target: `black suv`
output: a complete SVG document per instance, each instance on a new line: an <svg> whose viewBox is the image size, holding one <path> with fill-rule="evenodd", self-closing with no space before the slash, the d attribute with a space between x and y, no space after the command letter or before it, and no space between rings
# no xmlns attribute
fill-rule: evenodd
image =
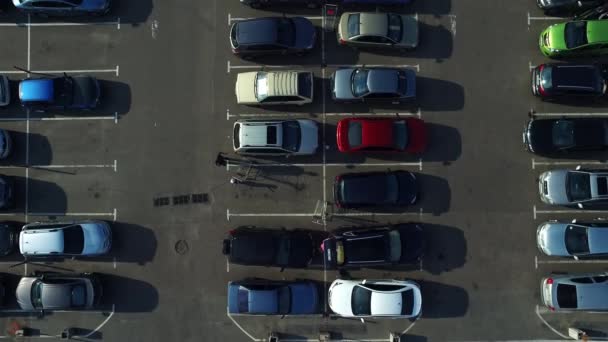
<svg viewBox="0 0 608 342"><path fill-rule="evenodd" d="M309 51L314 48L316 37L316 30L312 22L305 18L301 17L265 17L238 21L233 24L230 30L230 40L233 53L243 58L253 58L260 55L279 54L294 54L301 55Z"/></svg>
<svg viewBox="0 0 608 342"><path fill-rule="evenodd" d="M523 134L523 141L527 150L536 154L550 156L558 157L568 152L581 151L605 150L608 146L608 119L600 118L559 118L557 119L532 119L526 124Z"/></svg>
<svg viewBox="0 0 608 342"><path fill-rule="evenodd" d="M402 207L413 204L418 200L418 185L416 177L413 173L399 170L400 171L349 173L340 175L335 178L334 187L334 202L340 208L358 208L373 207L377 208L392 207Z"/></svg>
<svg viewBox="0 0 608 342"><path fill-rule="evenodd" d="M606 92L606 70L605 66L594 64L583 65L581 64L554 64L542 64L533 69L532 74L532 90L533 94L544 99L550 99L554 100L559 98L583 96L603 96Z"/></svg>

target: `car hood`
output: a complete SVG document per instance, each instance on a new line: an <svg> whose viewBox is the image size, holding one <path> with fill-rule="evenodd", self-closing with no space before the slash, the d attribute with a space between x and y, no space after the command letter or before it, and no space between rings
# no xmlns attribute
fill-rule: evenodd
<svg viewBox="0 0 608 342"><path fill-rule="evenodd" d="M86 76L76 76L72 78L74 82L73 87L73 93L72 106L76 108L89 109L95 108L98 105L101 93L99 83L94 77Z"/></svg>
<svg viewBox="0 0 608 342"><path fill-rule="evenodd" d="M292 284L289 286L291 291L291 310L290 314L313 314L318 312L319 306L319 298L318 289L314 283L304 283L300 284Z"/></svg>
<svg viewBox="0 0 608 342"><path fill-rule="evenodd" d="M295 47L299 49L311 49L314 47L316 38L316 31L315 27L310 20L300 17L293 17L292 20L296 28L295 31Z"/></svg>
<svg viewBox="0 0 608 342"><path fill-rule="evenodd" d="M20 281L17 286L16 293L16 298L19 305L23 310L33 310L35 309L32 303L31 296L31 292L32 284L36 281L36 277L23 277Z"/></svg>
<svg viewBox="0 0 608 342"><path fill-rule="evenodd" d="M235 91L238 104L256 104L258 103L255 91L255 84L256 80L257 72L246 72L244 73L240 73L237 75L237 79L235 87Z"/></svg>
<svg viewBox="0 0 608 342"><path fill-rule="evenodd" d="M341 282L338 280L331 285L329 292L329 305L332 311L342 316L353 316L352 307L352 294L355 284L345 282Z"/></svg>
<svg viewBox="0 0 608 342"><path fill-rule="evenodd" d="M561 50L566 50L567 48L565 41L565 24L556 24L547 28L545 32L548 36L549 40L549 44L547 47L552 49Z"/></svg>
<svg viewBox="0 0 608 342"><path fill-rule="evenodd" d="M101 10L106 9L108 8L110 4L110 0L83 0L82 4L79 7L85 10Z"/></svg>
<svg viewBox="0 0 608 342"><path fill-rule="evenodd" d="M335 72L333 76L333 85L332 89L334 97L337 99L343 100L356 99L352 92L352 75L355 69L347 68L349 69L340 69Z"/></svg>
<svg viewBox="0 0 608 342"><path fill-rule="evenodd" d="M90 223L80 224L83 230L84 236L84 246L82 254L85 255L92 255L103 254L107 252L110 248L111 236L111 232L109 226L104 222L99 223Z"/></svg>
<svg viewBox="0 0 608 342"><path fill-rule="evenodd" d="M570 256L566 248L565 241L565 233L568 223L552 222L550 223L546 223L541 226L537 238L537 243L544 253L550 256Z"/></svg>
<svg viewBox="0 0 608 342"><path fill-rule="evenodd" d="M566 187L566 181L568 170L552 170L541 174L540 181L542 182L546 182L547 193L545 196L541 191L541 199L547 203L551 204L564 205L570 204L567 196Z"/></svg>
<svg viewBox="0 0 608 342"><path fill-rule="evenodd" d="M319 146L319 136L318 132L319 130L318 126L316 122L311 120L298 120L299 126L300 124L301 136L300 148L297 154L314 154Z"/></svg>
<svg viewBox="0 0 608 342"><path fill-rule="evenodd" d="M413 48L417 47L419 38L419 32L417 16L407 15L401 15L403 31L402 35L401 44L402 44L408 47Z"/></svg>

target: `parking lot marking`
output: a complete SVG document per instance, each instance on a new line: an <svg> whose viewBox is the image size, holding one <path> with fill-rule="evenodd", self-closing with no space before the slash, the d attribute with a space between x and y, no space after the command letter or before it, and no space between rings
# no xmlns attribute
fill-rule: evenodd
<svg viewBox="0 0 608 342"><path fill-rule="evenodd" d="M98 331L104 327L113 316L115 312L115 304L112 304L112 310L106 319L93 330L87 334L83 336L75 336L73 337L80 338L88 338L92 336L98 332Z"/></svg>
<svg viewBox="0 0 608 342"><path fill-rule="evenodd" d="M448 16L450 19L450 30L455 38L456 34L456 15L448 15ZM416 13L416 18L417 20L418 16Z"/></svg>
<svg viewBox="0 0 608 342"><path fill-rule="evenodd" d="M353 217L376 216L416 216L420 217L424 215L423 209L418 212L398 212L394 213L386 212L361 212L339 213L332 213L331 216L340 217ZM227 220L230 221L230 217L314 217L315 213L231 213L227 208Z"/></svg>
<svg viewBox="0 0 608 342"><path fill-rule="evenodd" d="M583 160L575 161L537 161L536 162L534 158L532 158L532 169L535 169L537 165L544 166L548 166L571 165L598 165L607 166L608 164L607 162L595 161L587 161Z"/></svg>
<svg viewBox="0 0 608 342"><path fill-rule="evenodd" d="M54 74L61 74L68 73L66 74L87 73L114 73L118 78L119 74L119 65L113 68L101 69L84 69L62 70L29 70L33 73ZM19 70L0 70L0 74L26 74L27 72ZM28 57L28 71L30 68L30 60Z"/></svg>
<svg viewBox="0 0 608 342"><path fill-rule="evenodd" d="M226 258L226 272L229 273L230 271L230 263L228 258Z"/></svg>
<svg viewBox="0 0 608 342"><path fill-rule="evenodd" d="M360 163L292 163L272 163L254 164L253 167L326 167L351 167L355 166L376 167L386 167L397 166L418 167L420 170L422 167L422 159L417 162L394 162L390 163L386 162L384 163L368 163L364 162ZM237 168L241 167L241 164L228 164L227 168L233 167Z"/></svg>
<svg viewBox="0 0 608 342"><path fill-rule="evenodd" d="M293 69L297 70L302 69L302 66L296 65L262 65L264 64L258 65L233 65L228 59L227 64L227 73L230 73L232 69L285 69L285 68L289 69Z"/></svg>
<svg viewBox="0 0 608 342"><path fill-rule="evenodd" d="M117 219L117 210L115 207L113 210L113 221L115 222Z"/></svg>
<svg viewBox="0 0 608 342"><path fill-rule="evenodd" d="M28 19L27 38L27 70L30 70L31 68L31 16L32 15L28 14ZM28 76L29 78L29 74L28 72Z"/></svg>
<svg viewBox="0 0 608 342"><path fill-rule="evenodd" d="M531 13L527 12L527 17L528 31L532 20L547 20L545 21L558 20L566 21L569 19L567 18L558 17L554 17L540 16L541 17L534 16L530 16L530 14Z"/></svg>
<svg viewBox="0 0 608 342"><path fill-rule="evenodd" d="M540 113L532 112L532 116L547 117L555 117L580 116L592 116L590 117L597 116L608 116L608 112L598 113Z"/></svg>
<svg viewBox="0 0 608 342"><path fill-rule="evenodd" d="M247 20L252 19L256 19L253 17L231 17L231 15L232 14L228 13L228 25L229 27L232 23L233 22ZM323 20L323 16L302 16L302 17L312 21L313 20Z"/></svg>
<svg viewBox="0 0 608 342"><path fill-rule="evenodd" d="M326 66L329 68L340 68L353 67L357 68L372 67L377 67L381 68L382 67L403 68L414 68L418 73L420 70L420 65L418 64L398 64L394 65L382 64L354 64L356 65L348 64L331 64Z"/></svg>
<svg viewBox="0 0 608 342"><path fill-rule="evenodd" d="M530 61L529 63L529 69L530 73L535 67L536 69L536 65L533 65Z"/></svg>
<svg viewBox="0 0 608 342"><path fill-rule="evenodd" d="M551 326L542 316L539 310L539 307L540 306L536 305L535 312L537 316L543 323L546 326L552 331L556 334L562 338L567 339L565 340L569 340L571 339L567 336L561 333Z"/></svg>
<svg viewBox="0 0 608 342"><path fill-rule="evenodd" d="M116 213L116 209L112 212L105 213L99 212L96 213L92 212L60 212L56 213L48 212L30 212L29 215L32 216L60 216L58 217L65 216L85 216L102 217L107 216L111 217L115 217Z"/></svg>
<svg viewBox="0 0 608 342"><path fill-rule="evenodd" d="M404 335L409 331L412 329L415 324L419 319L419 316L415 321L411 322L411 323L407 328L402 331L400 335Z"/></svg>
<svg viewBox="0 0 608 342"><path fill-rule="evenodd" d="M608 260L581 260L569 259L565 260L561 259L553 260L539 260L537 256L535 256L535 262L537 265L550 264L608 264Z"/></svg>
<svg viewBox="0 0 608 342"><path fill-rule="evenodd" d="M381 112L359 113L338 112L332 113L323 113L324 116L329 117L346 117L369 116L378 116L378 115L399 117L404 116L416 116L420 118L422 115L421 109L419 108L414 112ZM284 117L301 116L305 114L299 113L245 113L231 114L228 108L226 114L227 121L231 118L237 118L241 117L246 118L256 118L279 117Z"/></svg>
<svg viewBox="0 0 608 342"><path fill-rule="evenodd" d="M264 341L266 339L259 339L254 337L248 332L239 324L236 321L229 312L227 306L227 312L226 310L227 316L239 329L253 341L258 342Z"/></svg>
<svg viewBox="0 0 608 342"><path fill-rule="evenodd" d="M608 210L538 210L536 209L536 205L533 206L534 219L537 219L537 215L540 214L603 214L608 213Z"/></svg>

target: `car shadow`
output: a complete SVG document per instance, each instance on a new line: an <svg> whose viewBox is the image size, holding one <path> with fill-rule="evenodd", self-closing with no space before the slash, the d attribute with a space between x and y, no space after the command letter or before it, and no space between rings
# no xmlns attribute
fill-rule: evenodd
<svg viewBox="0 0 608 342"><path fill-rule="evenodd" d="M158 243L154 231L146 227L131 223L123 222L110 222L112 229L112 247L109 253L103 256L86 258L79 258L79 260L88 261L111 261L132 263L136 263L140 265L153 261L156 253Z"/></svg>
<svg viewBox="0 0 608 342"><path fill-rule="evenodd" d="M457 83L451 81L425 77L418 75L417 78L417 103L423 111L452 111L464 109L465 99L464 87ZM438 100L438 94L441 94L441 100Z"/></svg>
<svg viewBox="0 0 608 342"><path fill-rule="evenodd" d="M50 219L54 219L56 215L64 215L67 211L67 196L64 190L57 184L33 178L27 180L28 184L27 189L25 185L26 181L24 177L15 177L16 185L16 194L17 206L23 213L23 203L25 203L25 190L29 191L28 206L27 210L30 215L41 216L46 216Z"/></svg>
<svg viewBox="0 0 608 342"><path fill-rule="evenodd" d="M415 281L420 285L423 300L422 313L421 318L426 319L430 319L462 317L467 313L469 305L469 295L465 289L457 286L450 285L424 280Z"/></svg>
<svg viewBox="0 0 608 342"><path fill-rule="evenodd" d="M426 249L422 261L422 269L432 274L437 275L444 272L448 272L461 267L465 264L467 252L467 243L463 231L459 228L436 224L428 224L426 223L422 225L426 242Z"/></svg>
<svg viewBox="0 0 608 342"><path fill-rule="evenodd" d="M102 306L107 307L115 306L115 312L123 313L146 312L150 312L157 308L159 301L159 294L157 289L150 283L143 281L116 275L104 274L100 274L103 290Z"/></svg>
<svg viewBox="0 0 608 342"><path fill-rule="evenodd" d="M29 133L29 142L28 141L28 135L26 132L10 130L6 130L10 135L12 142L12 150L10 155L5 159L0 160L0 165L3 166L26 167L26 149L29 143L29 166L34 165L50 165L52 161L52 151L49 140L47 137L37 133Z"/></svg>
<svg viewBox="0 0 608 342"><path fill-rule="evenodd" d="M130 111L132 100L132 94L130 86L126 83L117 81L99 79L102 95L101 102L99 108L91 112L97 115L102 114L110 116L115 114L122 116L126 114Z"/></svg>

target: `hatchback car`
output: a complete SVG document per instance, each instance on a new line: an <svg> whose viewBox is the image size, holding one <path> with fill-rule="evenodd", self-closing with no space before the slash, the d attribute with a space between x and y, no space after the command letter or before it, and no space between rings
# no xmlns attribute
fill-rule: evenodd
<svg viewBox="0 0 608 342"><path fill-rule="evenodd" d="M306 71L276 71L272 72L260 71L255 72L238 73L235 89L236 96L238 104L253 105L284 105L289 104L298 105L302 105L313 102L313 76L312 72Z"/></svg>
<svg viewBox="0 0 608 342"><path fill-rule="evenodd" d="M578 222L574 220L570 222L553 221L545 222L538 226L537 233L537 245L540 251L549 256L572 257L576 259L585 258L599 257L608 255L608 223L600 221L592 222Z"/></svg>
<svg viewBox="0 0 608 342"><path fill-rule="evenodd" d="M227 256L229 262L237 264L265 266L287 268L304 268L314 264L322 265L322 254L320 247L323 240L328 236L326 232L295 229L297 230L282 230L251 227L240 227L229 232L228 238L223 241L223 254Z"/></svg>
<svg viewBox="0 0 608 342"><path fill-rule="evenodd" d="M532 119L525 125L523 135L523 142L525 147L531 152L541 155L557 157L566 156L571 152L584 151L594 151L605 150L608 146L608 119L600 118L570 118L548 119L544 118L542 119Z"/></svg>
<svg viewBox="0 0 608 342"><path fill-rule="evenodd" d="M342 229L324 240L322 246L326 268L366 267L375 266L389 266L414 263L419 261L423 254L425 245L425 240L422 228L418 223L405 223L388 226L353 228Z"/></svg>
<svg viewBox="0 0 608 342"><path fill-rule="evenodd" d="M94 109L99 105L101 93L101 89L98 80L94 77L86 75L72 76L65 75L58 77L34 78L22 80L19 85L19 98L23 106L29 109L41 111L48 110L90 110Z"/></svg>
<svg viewBox="0 0 608 342"><path fill-rule="evenodd" d="M330 285L328 293L328 303L332 311L342 317L350 317L363 318L367 317L384 318L413 318L417 317L421 314L422 302L422 296L420 288L415 282L404 280L347 280L337 279Z"/></svg>
<svg viewBox="0 0 608 342"><path fill-rule="evenodd" d="M72 274L44 273L31 276L22 277L17 286L16 293L17 301L22 310L88 310L93 309L100 304L102 293L102 286L98 275L94 274Z"/></svg>
<svg viewBox="0 0 608 342"><path fill-rule="evenodd" d="M546 15L568 15L580 12L600 5L606 2L606 0L537 0L538 7L544 11Z"/></svg>
<svg viewBox="0 0 608 342"><path fill-rule="evenodd" d="M307 119L300 119L296 120L239 120L235 122L233 129L233 148L236 153L246 155L279 155L283 156L296 155L311 155L316 153L319 143L319 128L317 122Z"/></svg>
<svg viewBox="0 0 608 342"><path fill-rule="evenodd" d="M547 204L571 206L575 205L579 207L598 205L608 203L608 172L604 170L583 170L578 167L574 170L561 169L548 171L541 174L539 178L539 191L541 200Z"/></svg>
<svg viewBox="0 0 608 342"><path fill-rule="evenodd" d="M541 64L533 69L532 74L532 93L542 99L556 100L574 97L593 97L606 95L607 85L606 79L607 71L606 67L595 64L578 65L570 64Z"/></svg>
<svg viewBox="0 0 608 342"><path fill-rule="evenodd" d="M15 198L14 191L14 179L10 176L0 175L0 209L9 209L14 207L15 201L14 196Z"/></svg>
<svg viewBox="0 0 608 342"><path fill-rule="evenodd" d="M564 57L582 57L587 56L600 55L608 53L608 21L604 20L583 20L581 21L573 21L551 25L540 34L539 44L541 52L546 56L555 58Z"/></svg>
<svg viewBox="0 0 608 342"><path fill-rule="evenodd" d="M309 20L302 17L266 17L262 18L249 19L235 22L230 29L230 41L233 53L245 59L253 58L257 56L275 54L294 54L301 55L313 49L315 44L316 36L316 30L313 24Z"/></svg>
<svg viewBox="0 0 608 342"><path fill-rule="evenodd" d="M337 145L340 152L402 152L416 154L424 152L427 145L427 129L424 121L414 117L407 117L405 118L349 118L340 120L337 125Z"/></svg>
<svg viewBox="0 0 608 342"><path fill-rule="evenodd" d="M15 7L20 10L29 13L50 16L67 16L90 15L102 15L107 13L110 8L110 0L12 0Z"/></svg>
<svg viewBox="0 0 608 342"><path fill-rule="evenodd" d="M331 77L332 100L343 103L364 102L386 102L396 104L413 100L416 96L416 74L414 70L409 69L387 68L340 68Z"/></svg>
<svg viewBox="0 0 608 342"><path fill-rule="evenodd" d="M418 185L416 177L413 173L405 171L391 171L387 172L379 172L349 173L340 175L335 178L334 187L334 201L337 206L341 208L387 207L400 207L410 205L415 203L418 197Z"/></svg>
<svg viewBox="0 0 608 342"><path fill-rule="evenodd" d="M575 274L570 274L560 275L554 274L541 280L541 295L543 304L547 306L552 311L604 311L608 310L608 273Z"/></svg>
<svg viewBox="0 0 608 342"><path fill-rule="evenodd" d="M230 314L249 315L307 315L320 313L320 299L319 288L316 283L309 281L275 281L260 279L251 279L253 280L233 281L228 283L228 311Z"/></svg>
<svg viewBox="0 0 608 342"><path fill-rule="evenodd" d="M363 13L349 12L341 14L337 29L337 36L339 44L356 47L375 48L379 47L406 50L410 50L418 47L418 39L419 33L417 16L396 14L397 13L361 12Z"/></svg>
<svg viewBox="0 0 608 342"><path fill-rule="evenodd" d="M112 232L109 224L105 221L89 220L88 221L68 222L37 222L28 224L23 227L19 237L19 245L21 254L27 257L50 257L73 256L93 256L102 255L108 253L112 244Z"/></svg>

